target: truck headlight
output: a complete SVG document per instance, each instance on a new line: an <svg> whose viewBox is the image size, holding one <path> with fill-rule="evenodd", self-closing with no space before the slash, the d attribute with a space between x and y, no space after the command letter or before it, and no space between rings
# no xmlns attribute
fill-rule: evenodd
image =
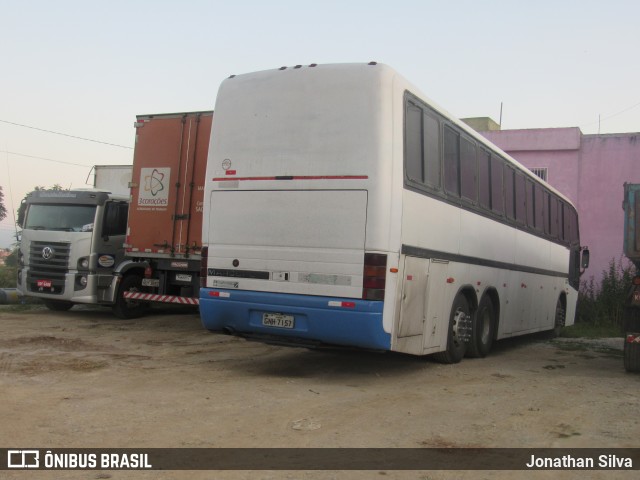
<svg viewBox="0 0 640 480"><path fill-rule="evenodd" d="M83 257L78 260L78 268L87 270L89 267L90 262L88 257Z"/></svg>
<svg viewBox="0 0 640 480"><path fill-rule="evenodd" d="M75 290L80 290L86 288L86 287L88 283L88 276L84 274L77 274L75 280Z"/></svg>

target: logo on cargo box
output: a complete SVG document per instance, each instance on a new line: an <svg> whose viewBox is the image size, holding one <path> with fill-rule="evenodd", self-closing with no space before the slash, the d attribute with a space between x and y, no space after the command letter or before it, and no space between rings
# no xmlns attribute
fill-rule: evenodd
<svg viewBox="0 0 640 480"><path fill-rule="evenodd" d="M142 168L140 173L142 187L139 192L138 205L143 206L160 206L164 207L168 205L170 174L170 168Z"/></svg>

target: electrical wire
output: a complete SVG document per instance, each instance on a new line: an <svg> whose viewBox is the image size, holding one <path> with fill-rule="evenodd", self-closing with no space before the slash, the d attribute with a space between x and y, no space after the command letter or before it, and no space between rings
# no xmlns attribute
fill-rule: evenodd
<svg viewBox="0 0 640 480"><path fill-rule="evenodd" d="M42 157L24 154L3 150L0 153L4 153L6 154L19 156L29 158L47 161L63 164L75 166L86 167L90 167L91 165L82 164L63 161Z"/></svg>
<svg viewBox="0 0 640 480"><path fill-rule="evenodd" d="M68 134L45 129L35 127L17 123L0 119L1 123L12 125L44 132L76 139L107 145L116 147L121 148L129 149L133 149L133 147L121 145L103 141Z"/></svg>
<svg viewBox="0 0 640 480"><path fill-rule="evenodd" d="M637 103L618 112L608 116L599 119L598 121L592 122L588 124L581 125L581 127L585 127L594 125L602 122L603 121L607 120L626 112L640 106L640 102Z"/></svg>

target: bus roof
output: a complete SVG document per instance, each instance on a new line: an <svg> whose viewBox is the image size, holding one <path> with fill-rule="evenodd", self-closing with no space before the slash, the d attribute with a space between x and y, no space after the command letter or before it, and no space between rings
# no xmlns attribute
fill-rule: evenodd
<svg viewBox="0 0 640 480"><path fill-rule="evenodd" d="M423 93L421 89L404 77L391 67L382 63L370 62L368 63L346 63L298 65L291 67L283 67L237 75L232 75L223 81L220 90L237 82L244 83L259 80L267 81L271 78L285 72L290 73L301 70L321 70L325 73L332 71L337 75L342 75L346 78L362 78L363 72L371 72L372 77L383 77L389 80L389 85L393 79L404 91L408 90L430 106L435 111L445 117L471 137L488 148L501 156L519 171L535 182L543 184L550 191L575 208L572 202L562 193L536 175L523 165L492 142L450 113Z"/></svg>

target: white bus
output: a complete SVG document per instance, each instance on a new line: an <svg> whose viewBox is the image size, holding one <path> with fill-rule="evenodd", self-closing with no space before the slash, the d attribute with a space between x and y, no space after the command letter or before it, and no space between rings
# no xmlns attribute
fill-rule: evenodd
<svg viewBox="0 0 640 480"><path fill-rule="evenodd" d="M464 355L484 357L496 339L557 328L573 323L580 269L580 249L577 212L569 200L468 127L432 103L416 88L391 68L373 62L369 64L310 65L232 76L222 83L217 97L204 196L203 253L203 287L200 292L201 319L207 329L271 342L309 346L339 345L403 352L417 355L436 354L436 360L457 363Z"/></svg>

